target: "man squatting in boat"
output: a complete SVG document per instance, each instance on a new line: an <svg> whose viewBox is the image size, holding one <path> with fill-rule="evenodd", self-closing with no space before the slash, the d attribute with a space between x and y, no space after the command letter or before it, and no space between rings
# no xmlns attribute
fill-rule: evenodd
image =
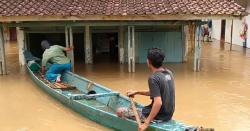
<svg viewBox="0 0 250 131"><path fill-rule="evenodd" d="M45 78L51 82L61 83L61 74L66 71L70 71L72 70L72 66L69 58L65 55L64 51L71 51L74 49L72 48L67 48L57 45L50 46L50 43L46 40L44 40L41 42L41 46L43 50L45 50L42 57L42 76L44 77L45 74ZM52 64L48 69L46 72L46 67L48 62L49 62Z"/></svg>
<svg viewBox="0 0 250 131"><path fill-rule="evenodd" d="M129 97L133 97L136 95L141 95L150 96L150 97L152 101L150 105L146 106L141 109L138 109L138 114L140 115L141 119L144 123L139 127L138 131L143 131L147 129L151 122L155 121L153 120L160 121L167 121L171 120L172 117L175 109L175 88L174 79L173 75L171 71L163 67L163 63L165 56L161 50L156 48L152 48L154 49L149 50L147 57L147 64L149 68L152 73L150 77L148 79L149 91L128 91L127 94ZM117 115L120 117L133 119L134 118L134 114L132 110L133 109L123 107L121 107L117 109Z"/></svg>

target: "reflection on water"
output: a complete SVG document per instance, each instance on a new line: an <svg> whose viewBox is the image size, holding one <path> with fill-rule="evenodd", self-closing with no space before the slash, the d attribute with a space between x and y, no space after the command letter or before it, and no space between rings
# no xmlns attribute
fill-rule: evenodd
<svg viewBox="0 0 250 131"><path fill-rule="evenodd" d="M241 48L233 47L233 51L229 53L227 45L224 50L219 50L220 44L205 44L203 48L202 65L202 72L192 72L193 62L192 57L189 58L189 62L181 64L167 64L166 66L173 71L176 79L176 111L173 118L192 125L201 125L207 127L212 127L217 130L238 131L243 131L250 130L250 69L250 54L248 50L243 52ZM19 68L18 63L17 50L15 45L9 45L8 58L8 67L10 75L6 76L0 77L0 103L2 106L0 109L0 127L4 130L44 130L48 129L55 130L109 130L84 118L65 107L41 90L32 82L23 68ZM76 72L88 78L112 89L124 93L129 89L136 90L144 90L148 89L147 82L147 78L150 73L147 69L146 65L136 65L136 73L127 73L127 66L118 64L99 63L92 65L77 64L76 68ZM136 96L136 101L146 104L150 104L150 100L146 97L140 96Z"/></svg>

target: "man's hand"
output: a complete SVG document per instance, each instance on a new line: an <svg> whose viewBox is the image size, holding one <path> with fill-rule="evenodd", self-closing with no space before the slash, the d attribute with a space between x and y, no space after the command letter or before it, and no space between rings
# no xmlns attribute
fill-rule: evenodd
<svg viewBox="0 0 250 131"><path fill-rule="evenodd" d="M144 131L149 127L149 123L145 122L145 123L138 127L138 131Z"/></svg>
<svg viewBox="0 0 250 131"><path fill-rule="evenodd" d="M128 91L127 94L128 98L129 97L135 98L134 97L137 93L137 91Z"/></svg>
<svg viewBox="0 0 250 131"><path fill-rule="evenodd" d="M72 47L68 48L67 48L64 50L68 52L69 51L73 51L74 48Z"/></svg>
<svg viewBox="0 0 250 131"><path fill-rule="evenodd" d="M45 75L41 75L41 78L44 79L45 77Z"/></svg>

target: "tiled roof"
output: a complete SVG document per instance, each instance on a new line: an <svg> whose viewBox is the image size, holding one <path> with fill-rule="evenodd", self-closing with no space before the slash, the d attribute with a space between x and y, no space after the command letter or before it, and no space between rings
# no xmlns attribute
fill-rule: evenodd
<svg viewBox="0 0 250 131"><path fill-rule="evenodd" d="M245 9L233 0L0 0L0 16L73 16L96 15L104 15L108 16L110 15L115 16L138 15L190 15L230 15L239 16L244 14Z"/></svg>

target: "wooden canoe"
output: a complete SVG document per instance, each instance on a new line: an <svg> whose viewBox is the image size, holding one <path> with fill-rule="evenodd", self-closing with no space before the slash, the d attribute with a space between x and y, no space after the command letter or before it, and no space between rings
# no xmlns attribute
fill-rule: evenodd
<svg viewBox="0 0 250 131"><path fill-rule="evenodd" d="M105 126L116 130L127 131L136 131L138 128L136 121L127 119L118 118L115 112L118 107L131 107L130 102L128 98L105 87L96 83L92 82L85 78L75 74L71 72L67 72L62 75L63 82L76 87L76 89L72 90L68 90L54 89L50 87L48 83L47 83L40 79L38 73L34 72L27 66L30 75L32 80L41 88L65 105L71 108L85 117L89 118L89 119ZM171 121L159 123L152 123L148 130L157 131L186 131L193 130L192 126L189 126L175 120L171 120ZM89 94L91 95L86 94L90 89L95 91L97 94ZM136 107L142 107L142 105L136 103Z"/></svg>

